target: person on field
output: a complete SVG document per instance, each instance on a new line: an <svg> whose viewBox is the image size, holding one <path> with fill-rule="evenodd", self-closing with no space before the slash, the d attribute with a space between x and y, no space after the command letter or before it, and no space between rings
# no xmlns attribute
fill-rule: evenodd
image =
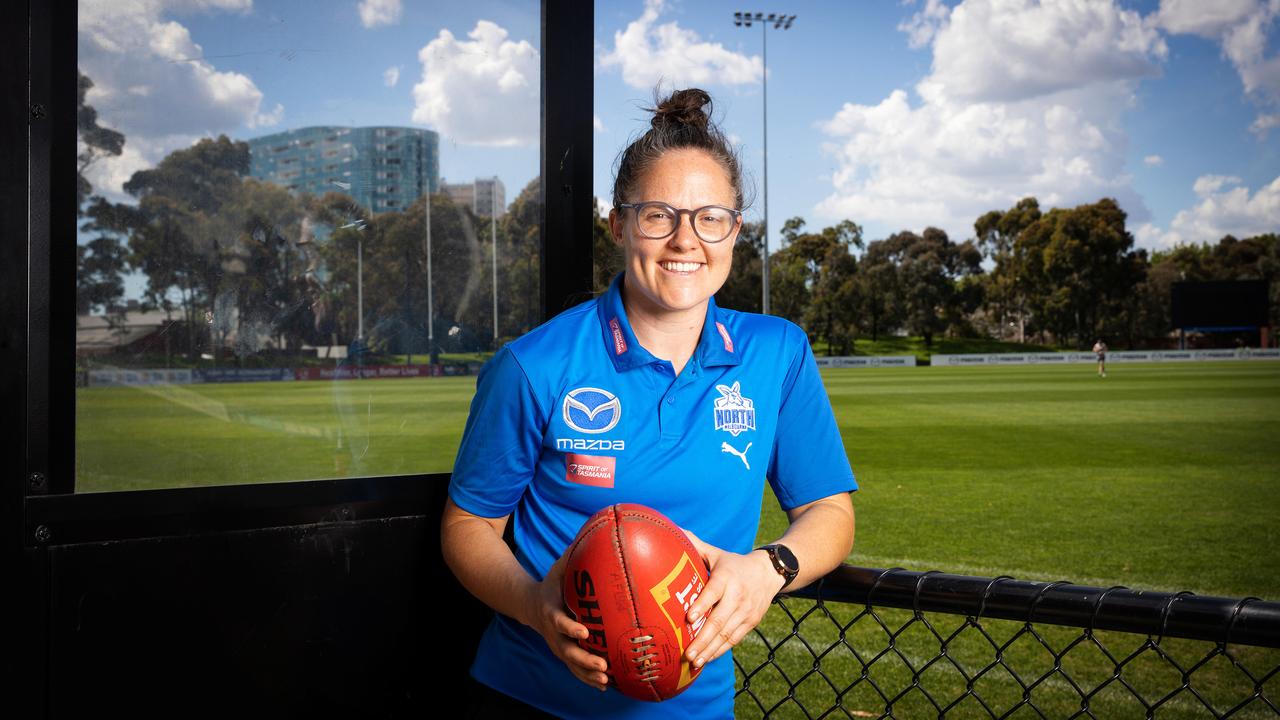
<svg viewBox="0 0 1280 720"><path fill-rule="evenodd" d="M815 582L843 562L852 548L855 516L849 495L857 486L805 332L785 319L719 308L713 297L729 276L735 241L742 226L743 188L738 158L710 117L711 97L702 90L684 89L657 103L649 130L625 149L618 164L608 227L626 262L605 295L566 311L503 348L482 370L451 479L442 526L443 555L463 586L497 612L476 650L470 711L473 717L732 718L734 706L734 666L730 651L762 620L777 593ZM647 504L679 524L710 566L710 581L686 614L690 624L703 623L685 658L703 671L680 695L659 703L639 701L607 688L611 667L577 644L589 631L565 612L561 590L566 551L582 524L598 509L621 502ZM769 481L791 524L777 541L754 549L765 482ZM514 549L502 539L511 524Z"/></svg>
<svg viewBox="0 0 1280 720"><path fill-rule="evenodd" d="M1102 339L1098 339L1095 343L1092 349L1097 359L1097 367L1098 377L1106 378L1105 363L1107 346Z"/></svg>

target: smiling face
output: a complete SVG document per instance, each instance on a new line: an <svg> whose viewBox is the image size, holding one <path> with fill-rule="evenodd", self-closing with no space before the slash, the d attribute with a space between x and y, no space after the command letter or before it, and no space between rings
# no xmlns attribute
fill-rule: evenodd
<svg viewBox="0 0 1280 720"><path fill-rule="evenodd" d="M693 231L689 214L682 214L676 232L664 239L649 239L641 235L636 225L636 210L615 210L610 213L610 226L615 240L624 250L626 272L624 302L630 314L642 313L658 318L675 318L682 315L700 315L705 313L706 303L725 282L730 270L734 245L741 222L725 240L712 244L702 242ZM725 170L705 151L694 149L679 149L666 152L641 177L636 189L636 196L625 200L632 203L660 201L679 209L695 209L710 205L735 208L735 194Z"/></svg>

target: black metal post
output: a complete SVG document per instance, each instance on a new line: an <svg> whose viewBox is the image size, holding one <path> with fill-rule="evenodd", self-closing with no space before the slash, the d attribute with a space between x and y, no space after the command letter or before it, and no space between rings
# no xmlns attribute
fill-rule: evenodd
<svg viewBox="0 0 1280 720"><path fill-rule="evenodd" d="M542 64L541 175L545 212L541 235L541 288L542 316L544 320L589 297L592 286L592 172L594 11L592 5L564 0L542 0Z"/></svg>

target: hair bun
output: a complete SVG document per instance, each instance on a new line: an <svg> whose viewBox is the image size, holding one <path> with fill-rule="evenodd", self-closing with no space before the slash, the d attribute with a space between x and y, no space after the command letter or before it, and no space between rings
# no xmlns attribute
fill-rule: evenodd
<svg viewBox="0 0 1280 720"><path fill-rule="evenodd" d="M656 129L673 126L684 126L703 131L707 130L709 122L709 109L705 113L703 108L711 105L712 101L710 95L702 89L690 88L676 91L664 101L660 102L654 110L654 116L651 122L652 127Z"/></svg>

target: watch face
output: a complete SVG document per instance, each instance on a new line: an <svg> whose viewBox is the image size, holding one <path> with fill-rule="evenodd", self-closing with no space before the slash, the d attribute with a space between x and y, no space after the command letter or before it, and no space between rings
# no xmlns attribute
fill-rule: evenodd
<svg viewBox="0 0 1280 720"><path fill-rule="evenodd" d="M794 576L798 571L798 560L789 548L783 545L774 545L776 556L789 576Z"/></svg>

